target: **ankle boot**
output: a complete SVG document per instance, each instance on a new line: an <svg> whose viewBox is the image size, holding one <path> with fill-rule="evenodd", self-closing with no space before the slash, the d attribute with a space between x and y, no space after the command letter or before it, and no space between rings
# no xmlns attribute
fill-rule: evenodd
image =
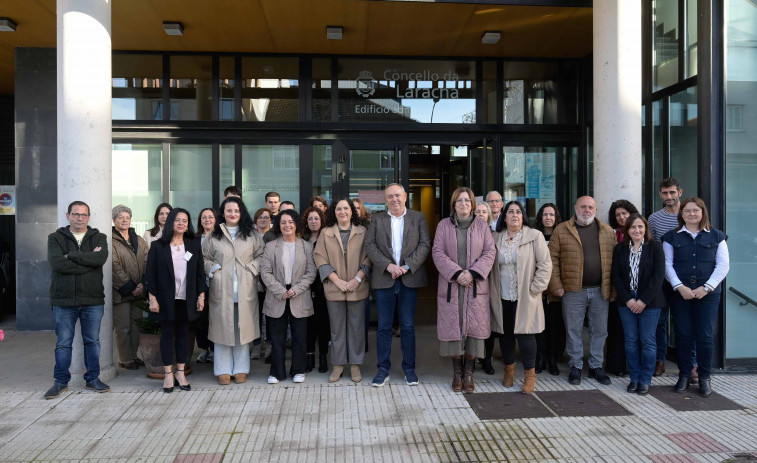
<svg viewBox="0 0 757 463"><path fill-rule="evenodd" d="M473 393L475 388L473 377L473 374L475 366L475 358L467 358L466 356L463 366L463 374L462 383L463 389L465 393Z"/></svg>
<svg viewBox="0 0 757 463"><path fill-rule="evenodd" d="M524 371L524 380L521 392L525 394L531 394L534 389L536 376L535 372L535 368L531 368Z"/></svg>
<svg viewBox="0 0 757 463"><path fill-rule="evenodd" d="M324 373L328 371L327 354L328 353L322 352L320 353L319 354L319 365L318 370L320 373Z"/></svg>
<svg viewBox="0 0 757 463"><path fill-rule="evenodd" d="M492 361L493 349L494 345L493 338L491 338L484 341L485 351L484 357L481 362L482 368L487 375L492 375L495 373L495 369L493 368Z"/></svg>
<svg viewBox="0 0 757 463"><path fill-rule="evenodd" d="M452 390L455 392L461 392L463 386L462 382L463 366L463 358L452 358L453 368L453 373Z"/></svg>
<svg viewBox="0 0 757 463"><path fill-rule="evenodd" d="M306 357L305 372L308 373L312 371L315 365L315 354L313 353L307 353Z"/></svg>
<svg viewBox="0 0 757 463"><path fill-rule="evenodd" d="M514 378L515 368L514 363L509 365L505 365L505 372L504 376L502 380L502 384L506 387L512 387L514 382Z"/></svg>
<svg viewBox="0 0 757 463"><path fill-rule="evenodd" d="M535 373L540 374L541 374L546 367L547 366L547 362L545 358L538 356L537 357L535 365Z"/></svg>

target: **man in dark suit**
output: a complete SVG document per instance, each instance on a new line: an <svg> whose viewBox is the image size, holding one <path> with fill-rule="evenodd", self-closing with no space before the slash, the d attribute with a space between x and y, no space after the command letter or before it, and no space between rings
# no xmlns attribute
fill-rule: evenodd
<svg viewBox="0 0 757 463"><path fill-rule="evenodd" d="M376 387L383 386L389 379L393 316L396 305L398 309L401 337L401 348L403 356L402 366L407 385L417 385L419 381L415 371L415 339L414 320L416 308L418 288L427 285L427 277L424 264L430 248L430 237L425 217L421 212L409 210L405 206L407 195L403 187L398 184L391 184L385 190L387 213L378 213L373 215L366 240L366 250L373 264L370 287L374 289L378 313L377 348L378 372L371 385Z"/></svg>
<svg viewBox="0 0 757 463"><path fill-rule="evenodd" d="M492 222L491 227L493 231L499 232L503 230L505 226L504 219L504 214L500 214L504 204L502 195L496 191L490 191L486 196L486 201L491 210L492 216Z"/></svg>

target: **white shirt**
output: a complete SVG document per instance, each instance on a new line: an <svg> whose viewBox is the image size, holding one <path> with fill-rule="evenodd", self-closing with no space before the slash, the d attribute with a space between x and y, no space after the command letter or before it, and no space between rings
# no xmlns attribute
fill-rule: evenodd
<svg viewBox="0 0 757 463"><path fill-rule="evenodd" d="M499 217L499 216L501 213L494 217L492 223L490 227L491 227L492 231L496 231L497 222Z"/></svg>
<svg viewBox="0 0 757 463"><path fill-rule="evenodd" d="M399 217L395 217L388 209L387 212L391 219L391 232L392 256L396 265L400 266L402 248L404 229L404 218L407 212L406 207L403 212Z"/></svg>
<svg viewBox="0 0 757 463"><path fill-rule="evenodd" d="M726 242L725 239L718 244L716 254L716 264L712 274L704 285L710 290L714 290L723 280L726 276L729 270L729 254ZM667 242L663 242L663 248L665 256L665 260L666 270L665 269L666 278L672 286L676 291L682 284L675 271L673 266L674 256L674 250L673 245ZM683 226L677 233L686 232L695 239L699 232L693 233ZM702 230L708 233L709 230Z"/></svg>

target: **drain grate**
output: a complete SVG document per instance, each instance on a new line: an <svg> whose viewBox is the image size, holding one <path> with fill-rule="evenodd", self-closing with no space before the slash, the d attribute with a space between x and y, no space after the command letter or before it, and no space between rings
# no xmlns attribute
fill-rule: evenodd
<svg viewBox="0 0 757 463"><path fill-rule="evenodd" d="M465 394L465 398L478 417L482 420L516 419L527 418L531 418L552 417L553 415L535 396L512 392L498 392L496 393L487 393Z"/></svg>
<svg viewBox="0 0 757 463"><path fill-rule="evenodd" d="M633 414L599 390L579 390L577 391L555 391L539 392L537 395L546 405L558 415L562 417L605 416L627 416Z"/></svg>
<svg viewBox="0 0 757 463"><path fill-rule="evenodd" d="M649 393L654 397L677 411L711 411L734 410L740 410L745 408L715 392L708 398L701 397L698 393L696 387L691 388L687 391L683 393L675 393L672 387L668 386L652 386Z"/></svg>

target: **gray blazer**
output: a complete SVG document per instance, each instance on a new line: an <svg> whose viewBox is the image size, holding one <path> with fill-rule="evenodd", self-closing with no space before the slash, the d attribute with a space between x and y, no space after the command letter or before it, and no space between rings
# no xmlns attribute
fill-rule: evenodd
<svg viewBox="0 0 757 463"><path fill-rule="evenodd" d="M264 304L264 314L273 318L279 318L285 313L286 300L282 298L286 292L284 268L282 259L283 255L283 238L279 237L275 240L267 243L260 264L260 276L267 289L267 293ZM297 295L290 300L290 307L292 314L295 318L308 317L314 313L310 287L316 276L316 268L313 256L313 248L311 244L297 237L296 242L295 262L292 274L292 287Z"/></svg>
<svg viewBox="0 0 757 463"><path fill-rule="evenodd" d="M409 288L417 288L427 286L427 276L424 264L429 252L431 244L428 226L424 215L420 212L408 209L404 219L404 226L400 265L409 265L409 271L401 277L402 283ZM384 289L392 287L395 283L390 274L386 269L390 263L394 263L392 252L391 227L391 218L387 212L372 214L371 223L368 229L365 246L367 253L373 264L373 270L371 276L371 289Z"/></svg>

